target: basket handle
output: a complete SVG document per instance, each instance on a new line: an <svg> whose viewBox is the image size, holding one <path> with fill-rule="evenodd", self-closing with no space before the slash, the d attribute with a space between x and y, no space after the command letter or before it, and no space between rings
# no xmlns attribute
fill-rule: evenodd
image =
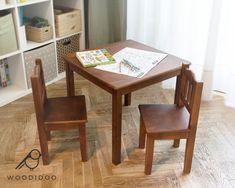
<svg viewBox="0 0 235 188"><path fill-rule="evenodd" d="M71 44L71 40L69 40L62 43L64 46L70 45L68 44Z"/></svg>

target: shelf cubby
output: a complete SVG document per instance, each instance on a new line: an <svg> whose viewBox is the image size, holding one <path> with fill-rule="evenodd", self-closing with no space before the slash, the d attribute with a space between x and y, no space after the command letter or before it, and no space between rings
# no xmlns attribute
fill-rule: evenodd
<svg viewBox="0 0 235 188"><path fill-rule="evenodd" d="M25 74L24 68L22 60L22 54L17 54L7 58L8 66L9 66L10 80L10 85L9 85L6 87L0 87L0 106L1 106L18 98L24 95L25 95L27 88Z"/></svg>
<svg viewBox="0 0 235 188"><path fill-rule="evenodd" d="M84 29L85 31L84 25L84 21L83 23L84 17L84 8L83 10L84 5L84 1L82 0L67 0L69 1L61 0L54 0L53 3L55 5L65 7L76 9L80 9L81 11L82 28L81 32L79 32L80 36L80 45L79 43L80 49L85 49L85 34ZM62 38L58 38L58 40L65 38L63 36Z"/></svg>
<svg viewBox="0 0 235 188"><path fill-rule="evenodd" d="M54 20L53 20L52 6L51 2L47 0L48 1L40 1L40 4L39 1L38 1L32 4L28 4L23 7L19 7L23 9L23 16L26 17L30 18L37 17L43 18L47 20L48 20L50 26L52 26L52 30L54 28L53 25ZM38 42L27 40L26 44L23 48L23 51L31 50L31 49L39 47L49 43L53 41L54 36L52 38L47 41L43 42ZM27 34L26 33L24 37L26 37ZM53 33L54 34L54 30Z"/></svg>

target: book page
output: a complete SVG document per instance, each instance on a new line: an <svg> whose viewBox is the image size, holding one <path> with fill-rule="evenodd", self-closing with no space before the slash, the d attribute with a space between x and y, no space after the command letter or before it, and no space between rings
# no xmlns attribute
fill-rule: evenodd
<svg viewBox="0 0 235 188"><path fill-rule="evenodd" d="M113 56L116 61L116 63L115 64L105 65L96 66L95 68L102 70L131 76L139 78L143 77L146 73L147 73L163 59L168 55L166 54L153 52L142 50L127 47L114 54Z"/></svg>

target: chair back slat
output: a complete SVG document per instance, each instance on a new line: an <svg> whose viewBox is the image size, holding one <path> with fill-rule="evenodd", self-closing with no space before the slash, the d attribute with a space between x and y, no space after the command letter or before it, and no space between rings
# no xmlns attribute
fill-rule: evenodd
<svg viewBox="0 0 235 188"><path fill-rule="evenodd" d="M189 127L196 126L199 112L201 98L203 83L196 80L195 77L194 73L192 71L185 67L183 67L182 70L181 82L180 97L179 106L185 106L185 107L188 111L190 115L190 118Z"/></svg>
<svg viewBox="0 0 235 188"><path fill-rule="evenodd" d="M37 119L43 121L44 107L47 101L47 97L45 83L43 70L42 65L42 63L40 59L37 59L35 64L37 65L35 66L31 77L32 89L33 96L34 100L35 107Z"/></svg>

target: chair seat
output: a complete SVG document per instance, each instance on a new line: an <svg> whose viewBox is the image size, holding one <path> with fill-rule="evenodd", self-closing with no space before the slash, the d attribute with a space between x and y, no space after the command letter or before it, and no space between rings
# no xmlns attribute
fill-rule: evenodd
<svg viewBox="0 0 235 188"><path fill-rule="evenodd" d="M49 98L45 106L45 112L44 116L45 120L45 124L51 124L78 123L83 123L87 122L87 118L85 100L85 96L74 96L72 97L65 97Z"/></svg>
<svg viewBox="0 0 235 188"><path fill-rule="evenodd" d="M181 132L188 131L189 115L189 114L185 108L185 107L180 108L173 104L142 104L144 105L139 105L139 108L142 119L146 129L147 134L148 133L160 133L177 132Z"/></svg>

